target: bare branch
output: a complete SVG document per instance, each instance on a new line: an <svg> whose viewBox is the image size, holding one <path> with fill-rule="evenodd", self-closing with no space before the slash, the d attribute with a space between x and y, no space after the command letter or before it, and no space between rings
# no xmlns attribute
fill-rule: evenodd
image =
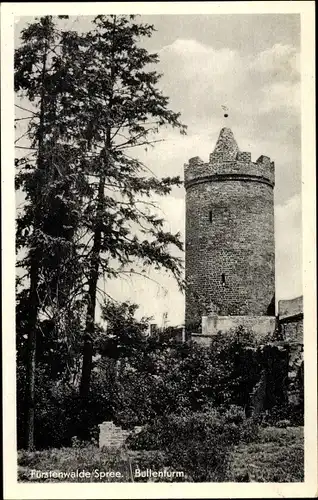
<svg viewBox="0 0 318 500"><path fill-rule="evenodd" d="M132 148L136 147L140 147L144 145L151 146L155 143L164 142L164 139L159 140L147 141L133 145L129 145L125 146L121 145L123 144L119 145L124 147L116 147L117 150Z"/></svg>
<svg viewBox="0 0 318 500"><path fill-rule="evenodd" d="M33 117L34 116L29 116L27 117L19 118L15 118L14 121L19 121L28 119L32 119Z"/></svg>
<svg viewBox="0 0 318 500"><path fill-rule="evenodd" d="M14 104L14 106L20 109L31 113L35 116L38 116L38 113L33 111L20 106L16 104Z"/></svg>
<svg viewBox="0 0 318 500"><path fill-rule="evenodd" d="M15 144L24 137L28 134L28 131L27 131L23 133L19 138L15 140L14 144Z"/></svg>

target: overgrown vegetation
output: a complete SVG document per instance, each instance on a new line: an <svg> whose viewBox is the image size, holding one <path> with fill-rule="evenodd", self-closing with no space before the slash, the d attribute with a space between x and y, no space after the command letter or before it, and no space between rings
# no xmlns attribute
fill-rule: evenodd
<svg viewBox="0 0 318 500"><path fill-rule="evenodd" d="M252 440L244 438L239 445L231 446L230 453L220 447L220 439L216 450L203 444L203 449L193 443L196 455L185 454L176 456L175 465L180 470L184 470L185 478L175 478L174 481L195 481L202 477L205 482L209 476L214 481L254 482L299 482L304 480L303 428L295 428L280 429L270 427L265 429L260 427L257 437L253 434ZM99 449L92 445L86 445L85 447L53 449L35 452L20 451L18 460L19 464L19 481L52 482L61 482L61 479L31 479L31 470L53 470L67 472L84 469L92 473L92 478L84 480L80 478L75 480L80 482L89 481L103 482L118 481L118 478L106 478L94 477L94 470L117 470L121 472L120 482L147 481L147 478L134 478L135 469L145 470L151 468L155 470L161 470L169 464L169 460L174 460L172 454L168 460L164 453L156 451L138 451ZM196 435L201 441L203 435L208 435L200 432ZM221 463L215 464L216 456L222 459ZM171 481L171 478L154 479L160 481ZM179 452L181 447L186 450L185 443L180 445ZM64 481L76 481L69 478ZM171 470L178 470L171 466Z"/></svg>
<svg viewBox="0 0 318 500"><path fill-rule="evenodd" d="M304 439L302 427L289 427L282 429L276 427L260 428L259 438L254 442L249 443L248 445L244 443L237 446L232 455L231 467L229 468L228 481L276 482L300 482L304 481Z"/></svg>
<svg viewBox="0 0 318 500"><path fill-rule="evenodd" d="M242 409L233 406L224 411L211 410L204 412L193 412L179 416L172 415L157 420L149 425L137 435L128 440L127 445L133 449L149 450L159 450L164 452L167 464L175 470L186 471L187 480L196 482L213 481L225 481L230 458L234 446L240 442L248 442L257 437L258 428L252 420L247 421Z"/></svg>
<svg viewBox="0 0 318 500"><path fill-rule="evenodd" d="M180 343L173 340L163 341L143 336L148 321L137 322L134 317L135 306L124 304L117 307L112 304L103 311L109 320L107 334L99 338L94 345L94 353L98 355L94 361L90 395L83 404L77 389L66 380L54 379L47 372L48 366L43 363L39 364L37 374L39 384L36 395L35 419L35 441L38 448L70 446L73 435L89 441L96 436L97 425L105 420L111 420L127 429L131 429L136 425L150 425L147 441L142 445L149 450L149 435L159 445L168 428L182 426L193 413L195 419L204 414L207 421L217 412L219 416L228 415L233 405L240 410L235 418L239 419L250 414L249 402L251 392L263 369L262 350L254 346L253 336L241 329L226 337L216 336L209 349L193 343ZM278 407L274 406L258 417L260 423L272 426L287 419L287 425L301 424L293 407L287 405ZM18 404L22 401L25 384L25 373L21 367L18 373ZM18 413L19 444L23 447L23 433L24 415L22 406ZM160 425L163 431L160 438Z"/></svg>
<svg viewBox="0 0 318 500"><path fill-rule="evenodd" d="M113 304L105 313L108 319L108 333L103 337L99 337L94 346L94 351L97 355L94 363L90 394L83 405L82 400L75 387L66 380L52 377L49 371L51 364L39 363L37 369L38 385L36 395L35 418L35 441L38 448L44 448L50 446L69 446L74 435L89 440L94 433L97 424L104 420L109 419L122 426L129 429L136 425L148 424L158 418L169 418L173 414L177 416L219 408L226 410L232 405L240 406L244 415L248 408L249 395L260 374L259 353L257 349L252 348L252 337L245 332L239 331L228 337L226 341L217 336L209 349L190 343L182 344L173 340L164 342L150 338L146 338L143 334L146 322L137 322L134 318L134 308L129 303L116 308ZM24 412L22 403L25 385L25 372L21 366L18 372L18 393L19 443L23 447ZM250 372L246 370L246 355L249 360Z"/></svg>

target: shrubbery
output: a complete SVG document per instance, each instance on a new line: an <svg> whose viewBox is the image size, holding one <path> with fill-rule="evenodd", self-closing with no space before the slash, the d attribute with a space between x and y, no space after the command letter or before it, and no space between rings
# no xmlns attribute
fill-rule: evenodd
<svg viewBox="0 0 318 500"><path fill-rule="evenodd" d="M118 424L127 427L146 424L157 418L187 412L202 412L207 407L215 407L235 405L248 408L250 394L255 384L259 379L262 368L260 361L261 354L255 346L253 336L241 328L226 336L218 335L214 337L210 348L203 347L193 343L180 344L173 342L160 343L151 339L144 347L144 351L140 350L136 359L130 359L128 363L122 365L117 381L117 386L114 395L114 414Z"/></svg>
<svg viewBox="0 0 318 500"><path fill-rule="evenodd" d="M294 404L286 403L283 405L273 407L269 410L265 411L262 416L262 424L265 426L278 426L283 427L285 422L286 426L304 426L304 414L303 401L298 404Z"/></svg>
<svg viewBox="0 0 318 500"><path fill-rule="evenodd" d="M54 381L47 376L45 371L39 367L37 371L38 384L36 390L35 425L35 443L38 450L52 447L57 448L65 446L71 446L73 436L78 436L82 439L90 440L94 436L93 432L97 424L112 417L107 386L101 385L94 377L92 383L92 390L89 398L83 403L80 398L77 390L65 381ZM24 383L24 373L21 369L18 373L17 389L18 421L17 429L18 435L18 448L24 448L24 437L25 415L23 411Z"/></svg>
<svg viewBox="0 0 318 500"><path fill-rule="evenodd" d="M172 340L160 341L143 337L136 321L131 318L133 312L128 309L128 313L122 318L127 330L127 336L120 334L120 323L115 323L112 328L112 350L107 340L100 338L95 351L100 353L100 360L95 362L92 378L90 394L84 401L79 398L77 387L57 378L52 379L49 365L39 363L37 367L35 440L37 448L70 446L72 437L77 436L82 440L90 441L92 437L97 438L97 425L105 420L110 420L126 429L130 429L137 425L159 426L152 436L148 435L145 446L156 450L158 442L151 443L151 439L164 443L164 436L160 437L159 427L165 422L171 427L174 418L181 419L192 414L213 414L217 408L219 417L240 427L242 435L240 439L247 439L251 432L246 430L245 414L249 414L250 394L258 381L265 362L262 352L255 344L253 336L241 328L226 335L215 335L209 349L190 342L181 344ZM287 420L293 425L302 425L303 409L281 405L266 412L262 419L264 425L276 425L278 421ZM23 436L25 419L24 410L25 371L22 364L18 364L18 399L18 447L24 448Z"/></svg>
<svg viewBox="0 0 318 500"><path fill-rule="evenodd" d="M258 427L250 420L246 420L244 412L240 408L232 406L227 410L220 412L213 410L203 413L199 412L160 418L151 423L137 435L130 438L127 445L133 449L142 450L158 450L164 453L166 465L177 471L184 471L187 477L187 481L225 481L229 461L234 446L241 442L248 442L257 438Z"/></svg>

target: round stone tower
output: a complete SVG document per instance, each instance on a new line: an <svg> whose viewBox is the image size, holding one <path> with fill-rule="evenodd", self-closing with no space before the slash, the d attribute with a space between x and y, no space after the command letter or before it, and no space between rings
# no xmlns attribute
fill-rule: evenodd
<svg viewBox="0 0 318 500"><path fill-rule="evenodd" d="M275 270L274 217L274 163L266 156L260 156L256 162L251 162L251 153L240 151L230 128L222 128L214 150L210 155L209 163L204 163L199 157L191 158L185 166L186 212L186 331L197 331L201 324L202 315L215 314L221 316L255 316L274 315Z"/></svg>

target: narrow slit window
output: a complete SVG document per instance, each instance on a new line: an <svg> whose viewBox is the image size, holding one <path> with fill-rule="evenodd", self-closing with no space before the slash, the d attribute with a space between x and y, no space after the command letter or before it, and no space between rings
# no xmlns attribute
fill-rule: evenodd
<svg viewBox="0 0 318 500"><path fill-rule="evenodd" d="M212 222L212 210L210 210L209 213L209 221Z"/></svg>
<svg viewBox="0 0 318 500"><path fill-rule="evenodd" d="M222 286L225 287L226 286L226 282L225 275L223 272L221 278L222 276Z"/></svg>

